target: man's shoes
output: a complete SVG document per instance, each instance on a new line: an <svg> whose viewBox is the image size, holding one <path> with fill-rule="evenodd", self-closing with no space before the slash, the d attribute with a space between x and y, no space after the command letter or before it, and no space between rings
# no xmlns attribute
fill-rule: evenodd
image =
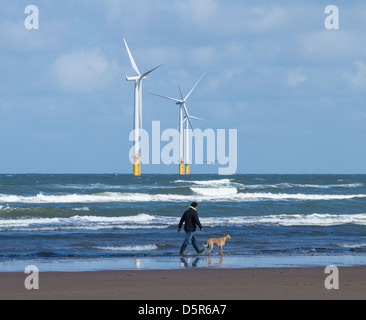
<svg viewBox="0 0 366 320"><path fill-rule="evenodd" d="M183 255L185 250L187 246L187 245L184 244L181 246L180 253L178 254Z"/></svg>
<svg viewBox="0 0 366 320"><path fill-rule="evenodd" d="M196 251L198 254L202 254L204 251L204 249L200 250L197 245L198 244L194 244L193 246Z"/></svg>

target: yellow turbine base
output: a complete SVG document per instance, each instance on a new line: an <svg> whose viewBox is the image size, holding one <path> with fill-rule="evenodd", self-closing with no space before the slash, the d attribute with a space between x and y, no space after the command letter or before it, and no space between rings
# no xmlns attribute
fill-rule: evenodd
<svg viewBox="0 0 366 320"><path fill-rule="evenodd" d="M133 172L134 176L140 176L141 174L141 165L139 160L135 162L133 166Z"/></svg>
<svg viewBox="0 0 366 320"><path fill-rule="evenodd" d="M184 165L185 164L181 163L179 165L179 173L180 175L184 175L185 173Z"/></svg>
<svg viewBox="0 0 366 320"><path fill-rule="evenodd" d="M185 168L186 166L185 170L186 168L186 174L189 175L190 173L190 165L188 164L186 164Z"/></svg>

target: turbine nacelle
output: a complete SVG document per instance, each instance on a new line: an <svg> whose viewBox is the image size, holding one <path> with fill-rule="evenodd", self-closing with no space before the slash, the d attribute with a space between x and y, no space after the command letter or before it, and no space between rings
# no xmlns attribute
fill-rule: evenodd
<svg viewBox="0 0 366 320"><path fill-rule="evenodd" d="M137 81L141 78L138 76L131 76L133 77L126 76L126 80L129 81Z"/></svg>
<svg viewBox="0 0 366 320"><path fill-rule="evenodd" d="M142 75L132 76L133 77L126 76L126 80L129 81L141 81L146 79L148 74L149 74L155 70L161 67L162 65L159 66L153 69L141 76Z"/></svg>
<svg viewBox="0 0 366 320"><path fill-rule="evenodd" d="M154 71L162 66L163 65L160 65L157 67L141 75L141 74L137 66L130 50L125 39L123 39L126 47L127 51L131 64L132 67L136 74L136 76L130 77L126 76L127 81L140 81L146 79L147 75Z"/></svg>

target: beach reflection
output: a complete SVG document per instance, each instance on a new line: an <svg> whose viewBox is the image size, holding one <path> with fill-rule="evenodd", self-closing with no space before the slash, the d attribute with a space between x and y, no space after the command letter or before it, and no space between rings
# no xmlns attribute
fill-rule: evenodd
<svg viewBox="0 0 366 320"><path fill-rule="evenodd" d="M179 259L181 260L181 266L187 268L193 267L197 267L198 262L202 259L198 257L194 259L190 258L183 258Z"/></svg>
<svg viewBox="0 0 366 320"><path fill-rule="evenodd" d="M222 256L216 257L212 257L208 256L208 257L185 258L180 258L181 264L182 267L187 268L192 268L199 267L199 262L201 267L207 266L210 267L218 267L218 266L222 267L224 264L224 257Z"/></svg>
<svg viewBox="0 0 366 320"><path fill-rule="evenodd" d="M142 263L141 259L135 259L135 265L136 269L141 269L142 268L141 261Z"/></svg>
<svg viewBox="0 0 366 320"><path fill-rule="evenodd" d="M222 266L224 265L224 259L222 255L219 256L221 257L217 257L213 258L209 256L207 257L205 257L205 262L209 267ZM218 258L220 259L217 259Z"/></svg>

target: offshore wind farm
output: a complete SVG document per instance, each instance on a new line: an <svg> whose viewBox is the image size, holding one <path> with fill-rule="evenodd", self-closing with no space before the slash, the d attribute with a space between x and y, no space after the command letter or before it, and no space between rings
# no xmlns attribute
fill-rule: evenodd
<svg viewBox="0 0 366 320"><path fill-rule="evenodd" d="M186 102L206 73L204 73L184 99L182 93L180 86L178 85L179 90L181 99L171 98L171 97L155 94L153 95L176 102L179 107L179 169L179 174L182 175L186 174L190 174L190 156L189 152L190 148L189 143L190 143L189 130L189 125L193 129L191 119L205 120L194 116L189 115ZM184 131L184 123L186 123L186 128ZM185 133L185 139L183 138Z"/></svg>
<svg viewBox="0 0 366 320"><path fill-rule="evenodd" d="M173 101L179 106L179 175L188 175L191 173L190 166L191 163L190 158L190 132L189 128L193 129L191 119L193 119L205 121L205 119L190 115L187 108L186 102L205 75L204 72L184 99L181 89L178 84L178 88L180 93L180 99L173 98L166 96L155 94L151 94L153 95ZM131 52L127 44L126 39L123 39L132 67L136 74L136 76L130 77L126 76L126 81L135 81L134 94L134 112L133 127L134 139L133 143L134 147L133 158L133 175L137 176L141 176L141 154L143 151L141 147L140 140L142 125L142 80L146 79L147 75L148 75L163 65L161 65L141 75ZM186 127L184 130L184 123Z"/></svg>

